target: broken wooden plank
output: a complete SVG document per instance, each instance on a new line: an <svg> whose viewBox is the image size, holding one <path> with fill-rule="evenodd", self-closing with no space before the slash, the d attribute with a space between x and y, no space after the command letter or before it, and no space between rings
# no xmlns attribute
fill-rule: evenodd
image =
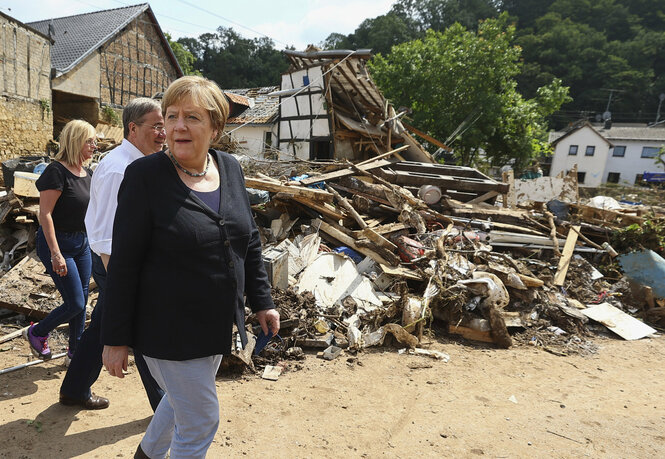
<svg viewBox="0 0 665 459"><path fill-rule="evenodd" d="M503 195L503 207L511 208L515 208L517 203L515 188L514 172L511 168L511 170L503 172L502 177L502 181L508 185L508 190L505 191Z"/></svg>
<svg viewBox="0 0 665 459"><path fill-rule="evenodd" d="M494 340L491 335L491 331L482 331L462 326L456 325L449 325L449 334L455 334L460 335L466 339L483 342L490 343L494 343Z"/></svg>
<svg viewBox="0 0 665 459"><path fill-rule="evenodd" d="M343 244L349 247L381 264L392 266L399 264L399 259L395 256L397 259L396 264L394 259L392 263L388 261L376 252L368 248L359 246L354 239L325 222L318 219L316 219L311 221L314 227L319 229Z"/></svg>
<svg viewBox="0 0 665 459"><path fill-rule="evenodd" d="M322 181L326 181L339 178L356 174L356 170L352 168L346 168L320 175L309 177L299 181L301 184L307 186ZM393 163L388 160L382 159L358 166L361 171L366 171L382 167Z"/></svg>
<svg viewBox="0 0 665 459"><path fill-rule="evenodd" d="M486 193L477 197L466 202L466 204L473 204L482 203L486 201L499 195L500 193L497 191L490 191Z"/></svg>
<svg viewBox="0 0 665 459"><path fill-rule="evenodd" d="M409 147L410 146L407 145L394 149L382 154L375 157L370 158L366 160L356 164L356 167L359 167L363 165L368 164L381 159L388 157L405 150L409 148Z"/></svg>
<svg viewBox="0 0 665 459"><path fill-rule="evenodd" d="M345 214L340 212L337 208L332 205L328 203L320 203L313 201L308 200L297 196L293 196L292 199L297 202L316 211L325 216L331 218L336 221L344 220L348 217Z"/></svg>
<svg viewBox="0 0 665 459"><path fill-rule="evenodd" d="M471 191L481 193L489 191L497 191L501 193L508 191L508 185L489 179L471 177L447 176L432 173L414 172L400 170L384 169L379 169L377 173L389 182L398 185L410 185L414 186L429 185L436 185L445 190L449 189L461 191Z"/></svg>
<svg viewBox="0 0 665 459"><path fill-rule="evenodd" d="M390 168L396 171L400 171L417 173L432 174L439 176L443 176L469 178L483 179L492 181L498 183L488 176L476 169L471 167L434 163L429 163L410 161L402 161L391 164Z"/></svg>
<svg viewBox="0 0 665 459"><path fill-rule="evenodd" d="M428 142L441 148L447 151L451 151L451 148L447 146L443 143L423 132L412 126L408 124L402 120L401 122L404 127L409 131L419 136Z"/></svg>
<svg viewBox="0 0 665 459"><path fill-rule="evenodd" d="M544 281L540 279L525 275L518 272L517 275L525 286L528 287L541 287L544 285Z"/></svg>
<svg viewBox="0 0 665 459"><path fill-rule="evenodd" d="M282 192L292 194L300 199L313 200L321 202L332 202L333 198L333 195L323 190L303 187L301 186L290 186L282 184L278 184L271 181L256 178L246 177L245 180L246 187L273 192Z"/></svg>
<svg viewBox="0 0 665 459"><path fill-rule="evenodd" d="M553 282L553 285L559 286L563 286L572 255L575 247L581 226L576 225L571 227L571 229L568 234L564 247Z"/></svg>
<svg viewBox="0 0 665 459"><path fill-rule="evenodd" d="M360 226L363 230L363 235L375 243L391 251L396 251L398 247L370 228L368 226L352 205L333 188L328 185L326 185L327 190L332 193L337 200L349 213Z"/></svg>

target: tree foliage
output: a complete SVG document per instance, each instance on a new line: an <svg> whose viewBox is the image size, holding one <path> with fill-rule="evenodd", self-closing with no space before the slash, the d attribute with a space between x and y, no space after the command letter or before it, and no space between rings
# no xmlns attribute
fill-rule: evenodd
<svg viewBox="0 0 665 459"><path fill-rule="evenodd" d="M195 59L193 67L204 76L216 82L223 88L239 88L268 86L280 84L281 74L288 68L288 64L282 53L274 49L274 41L264 37L260 38L248 39L241 36L231 28L219 27L216 33L207 33L200 35L198 39L190 38L180 38L177 43L191 53Z"/></svg>
<svg viewBox="0 0 665 459"><path fill-rule="evenodd" d="M504 14L497 18L481 22L476 33L456 23L442 32L427 31L424 38L394 46L388 56L377 55L370 64L372 76L384 93L395 105L411 107L413 111L413 121L420 129L441 140L449 140L461 164L471 165L482 148L492 164L501 164L515 157L518 167L525 164L532 158L548 151L546 139L547 124L545 118L567 100L567 89L555 78L537 91L536 97L528 100L523 98L517 90L516 76L520 73L521 49L513 43L514 27L508 24L508 15Z"/></svg>
<svg viewBox="0 0 665 459"><path fill-rule="evenodd" d="M169 33L165 33L165 36L182 70L185 75L200 75L200 72L194 69L195 58L193 54L179 42L173 41Z"/></svg>
<svg viewBox="0 0 665 459"><path fill-rule="evenodd" d="M558 78L569 88L573 100L565 105L551 120L557 128L581 117L593 118L606 110L611 97L610 110L614 121L654 122L659 94L665 93L665 0L397 0L386 15L364 21L351 35L332 34L323 42L323 47L372 48L375 53L387 54L393 45L424 38L426 30L442 32L456 22L468 30L476 31L479 19L496 18L500 12L508 13L516 28L516 43L523 48L523 64L517 78L519 92L528 98L535 98L539 88Z"/></svg>

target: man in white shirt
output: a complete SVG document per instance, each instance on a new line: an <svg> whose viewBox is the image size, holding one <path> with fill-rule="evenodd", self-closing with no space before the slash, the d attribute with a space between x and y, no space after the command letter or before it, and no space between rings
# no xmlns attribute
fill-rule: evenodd
<svg viewBox="0 0 665 459"><path fill-rule="evenodd" d="M91 387L98 377L102 367L102 346L100 340L100 331L106 276L106 270L111 253L113 225L117 203L117 194L127 166L136 159L162 150L165 142L164 122L160 104L155 100L147 98L139 98L132 100L123 110L124 139L121 144L106 155L95 170L92 179L89 203L85 219L86 230L93 258L93 276L99 288L97 304L93 312L90 325L84 332L79 345L71 361L60 390L60 404L73 405L88 409L103 409L109 406L109 399L92 394ZM152 377L141 354L134 351L135 361L152 407L155 410L164 393Z"/></svg>

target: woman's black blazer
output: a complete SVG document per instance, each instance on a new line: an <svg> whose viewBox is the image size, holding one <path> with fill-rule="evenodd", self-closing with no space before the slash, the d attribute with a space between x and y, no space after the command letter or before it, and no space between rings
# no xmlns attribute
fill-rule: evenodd
<svg viewBox="0 0 665 459"><path fill-rule="evenodd" d="M114 222L112 252L109 265L102 320L102 343L108 345L128 345L151 357L170 360L184 360L231 352L232 326L236 323L244 346L246 339L244 320L244 294L253 312L274 307L267 275L263 263L259 234L253 218L240 165L230 154L210 149L220 169L220 209L210 209L182 182L168 156L163 152L140 158L128 166L118 194L118 205Z"/></svg>

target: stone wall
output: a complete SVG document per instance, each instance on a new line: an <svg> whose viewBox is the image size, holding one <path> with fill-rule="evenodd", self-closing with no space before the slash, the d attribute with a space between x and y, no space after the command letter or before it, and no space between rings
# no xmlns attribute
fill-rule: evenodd
<svg viewBox="0 0 665 459"><path fill-rule="evenodd" d="M0 15L0 161L25 154L46 151L46 143L52 136L52 106L50 82L50 42L47 38L8 16Z"/></svg>
<svg viewBox="0 0 665 459"><path fill-rule="evenodd" d="M148 15L144 13L129 25L117 36L103 47L101 55L101 105L124 106L132 99L138 97L151 97L159 92L163 92L170 83L177 78L177 71L168 56L167 52L157 32Z"/></svg>
<svg viewBox="0 0 665 459"><path fill-rule="evenodd" d="M19 99L6 96L0 96L0 161L23 155L34 153L42 153L46 151L46 144L52 137L52 124L51 111L42 110L39 103L31 100Z"/></svg>

